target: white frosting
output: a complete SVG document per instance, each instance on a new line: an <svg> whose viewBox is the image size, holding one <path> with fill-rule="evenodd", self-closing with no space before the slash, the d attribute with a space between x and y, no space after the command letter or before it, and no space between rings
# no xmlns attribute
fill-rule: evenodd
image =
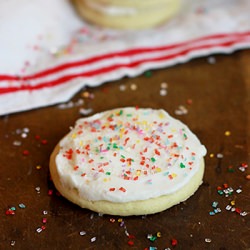
<svg viewBox="0 0 250 250"><path fill-rule="evenodd" d="M63 186L70 188L77 188L81 197L88 200L106 200L114 202L126 202L138 200L142 200L169 194L174 192L187 184L194 174L198 171L202 158L206 155L206 150L195 135L190 131L186 125L168 115L164 110L140 109L132 108L121 108L97 114L91 117L78 120L75 126L67 136L61 140L60 145L61 149L56 158L56 166Z"/></svg>

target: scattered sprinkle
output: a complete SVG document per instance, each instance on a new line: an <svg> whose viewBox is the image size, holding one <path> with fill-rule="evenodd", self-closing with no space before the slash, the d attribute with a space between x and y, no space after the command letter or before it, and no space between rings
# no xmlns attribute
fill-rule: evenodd
<svg viewBox="0 0 250 250"><path fill-rule="evenodd" d="M148 78L152 76L152 71L147 71L144 73L145 77L147 77Z"/></svg>
<svg viewBox="0 0 250 250"><path fill-rule="evenodd" d="M133 83L134 84L131 84L130 88L132 88L130 89L134 91L137 90L137 85Z"/></svg>
<svg viewBox="0 0 250 250"><path fill-rule="evenodd" d="M167 91L166 89L161 89L160 92L161 97L162 96L166 96L168 92Z"/></svg>
<svg viewBox="0 0 250 250"><path fill-rule="evenodd" d="M181 105L180 104L176 110L175 109L175 114L178 115L186 115L188 112L187 108L185 106Z"/></svg>
<svg viewBox="0 0 250 250"><path fill-rule="evenodd" d="M41 227L37 228L36 231L37 233L41 233L43 231Z"/></svg>
<svg viewBox="0 0 250 250"><path fill-rule="evenodd" d="M15 246L16 241L15 240L11 240L10 245L11 246Z"/></svg>
<svg viewBox="0 0 250 250"><path fill-rule="evenodd" d="M5 214L8 215L15 215L15 210L14 210L10 208L7 210L6 210Z"/></svg>
<svg viewBox="0 0 250 250"><path fill-rule="evenodd" d="M192 105L193 104L193 100L191 99L187 99L186 102L188 105Z"/></svg>
<svg viewBox="0 0 250 250"><path fill-rule="evenodd" d="M47 209L46 211L45 209L42 213L44 214L42 215L47 215L48 213Z"/></svg>
<svg viewBox="0 0 250 250"><path fill-rule="evenodd" d="M211 64L215 64L216 62L216 58L212 56L211 56L207 58L208 63Z"/></svg>
<svg viewBox="0 0 250 250"><path fill-rule="evenodd" d="M92 237L90 241L91 241L91 243L95 242L97 239L97 237Z"/></svg>
<svg viewBox="0 0 250 250"><path fill-rule="evenodd" d="M79 232L80 236L82 236L86 235L86 231L81 231Z"/></svg>
<svg viewBox="0 0 250 250"><path fill-rule="evenodd" d="M241 163L239 167L239 170L242 172L246 172L244 171L248 168L248 164L246 163Z"/></svg>
<svg viewBox="0 0 250 250"><path fill-rule="evenodd" d="M39 165L37 165L36 168L38 170L40 170L42 167Z"/></svg>
<svg viewBox="0 0 250 250"><path fill-rule="evenodd" d="M79 111L80 114L83 115L88 115L92 113L93 111L93 109L91 108L85 109L87 108L80 108Z"/></svg>
<svg viewBox="0 0 250 250"><path fill-rule="evenodd" d="M129 239L128 244L129 246L133 246L134 245L134 241L130 240Z"/></svg>
<svg viewBox="0 0 250 250"><path fill-rule="evenodd" d="M220 159L224 157L222 153L219 153L216 155L218 159Z"/></svg>
<svg viewBox="0 0 250 250"><path fill-rule="evenodd" d="M30 154L29 150L23 150L22 154L25 156L28 156Z"/></svg>
<svg viewBox="0 0 250 250"><path fill-rule="evenodd" d="M232 173L236 171L234 170L233 166L228 166L227 170L228 168L228 172Z"/></svg>
<svg viewBox="0 0 250 250"><path fill-rule="evenodd" d="M17 140L16 139L13 143L14 146L21 146L22 142Z"/></svg>
<svg viewBox="0 0 250 250"><path fill-rule="evenodd" d="M178 243L177 239L173 238L171 241L171 245L174 246L176 246Z"/></svg>
<svg viewBox="0 0 250 250"><path fill-rule="evenodd" d="M126 85L120 85L119 87L120 91L125 91L126 89Z"/></svg>
<svg viewBox="0 0 250 250"><path fill-rule="evenodd" d="M78 99L76 102L70 101L66 103L59 104L58 107L60 109L67 109L80 106L84 104L84 100L82 99Z"/></svg>
<svg viewBox="0 0 250 250"><path fill-rule="evenodd" d="M19 206L19 208L23 209L27 207L22 203L20 203Z"/></svg>

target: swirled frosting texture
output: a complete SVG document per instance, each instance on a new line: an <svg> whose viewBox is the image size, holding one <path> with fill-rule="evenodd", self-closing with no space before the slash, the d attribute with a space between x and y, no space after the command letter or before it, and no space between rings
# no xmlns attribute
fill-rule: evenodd
<svg viewBox="0 0 250 250"><path fill-rule="evenodd" d="M56 158L56 164L62 185L71 189L76 188L82 198L93 201L106 200L113 202L128 202L138 200L143 200L173 193L187 184L194 174L198 171L202 158L206 155L206 150L195 135L190 131L188 127L181 122L169 116L167 112L163 110L129 108L131 107L111 110L86 118L79 119L70 133L59 142L60 150Z"/></svg>

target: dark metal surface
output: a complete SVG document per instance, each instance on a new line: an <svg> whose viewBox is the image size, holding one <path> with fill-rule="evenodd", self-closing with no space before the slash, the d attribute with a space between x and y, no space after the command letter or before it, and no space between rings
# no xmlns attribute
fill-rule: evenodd
<svg viewBox="0 0 250 250"><path fill-rule="evenodd" d="M229 55L216 55L216 63L209 63L207 58L196 59L188 63L161 70L151 71L152 75L144 75L131 79L127 78L92 89L88 88L79 92L72 100L73 107L62 108L55 106L0 117L0 249L146 249L153 246L159 249L216 249L221 250L250 249L250 214L243 216L242 212L250 212L250 181L246 177L250 172L246 165L250 162L249 152L250 64L250 51L242 51ZM92 110L91 114L113 108L127 106L163 108L173 116L186 123L207 148L206 165L204 183L194 195L184 203L177 205L166 211L154 215L131 217L102 216L80 208L72 204L57 194L49 178L49 157L55 145L69 130L76 120L81 117L80 109ZM228 196L218 194L217 187L227 188L224 183L235 190ZM215 200L222 211L214 215L208 214L215 209L211 206ZM182 104L188 114L177 115L176 111ZM162 81L168 83L167 88L160 95ZM159 231L162 237L148 239L149 234L156 235ZM229 205L236 208L234 212L225 208Z"/></svg>

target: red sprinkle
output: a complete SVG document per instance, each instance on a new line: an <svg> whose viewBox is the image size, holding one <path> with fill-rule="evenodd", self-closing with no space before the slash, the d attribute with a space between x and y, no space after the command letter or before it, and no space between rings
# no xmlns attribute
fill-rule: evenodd
<svg viewBox="0 0 250 250"><path fill-rule="evenodd" d="M155 150L155 154L160 155L160 153L156 148Z"/></svg>
<svg viewBox="0 0 250 250"><path fill-rule="evenodd" d="M130 138L128 136L125 140L124 144L123 144L125 147L127 143Z"/></svg>
<svg viewBox="0 0 250 250"><path fill-rule="evenodd" d="M176 239L172 239L171 241L171 245L174 246L175 246L179 243L178 242Z"/></svg>
<svg viewBox="0 0 250 250"><path fill-rule="evenodd" d="M240 214L241 213L241 209L240 208L236 208L235 211L236 213Z"/></svg>
<svg viewBox="0 0 250 250"><path fill-rule="evenodd" d="M249 167L248 166L248 164L243 162L242 164L241 162L241 166L245 168Z"/></svg>
<svg viewBox="0 0 250 250"><path fill-rule="evenodd" d="M15 211L10 209L9 209L7 210L6 210L5 214L8 215L15 215Z"/></svg>
<svg viewBox="0 0 250 250"><path fill-rule="evenodd" d="M74 170L76 171L79 167L80 166L74 166Z"/></svg>
<svg viewBox="0 0 250 250"><path fill-rule="evenodd" d="M45 139L44 139L40 142L44 145L45 145L49 142Z"/></svg>
<svg viewBox="0 0 250 250"><path fill-rule="evenodd" d="M23 150L22 154L25 156L27 156L31 153L27 150Z"/></svg>
<svg viewBox="0 0 250 250"><path fill-rule="evenodd" d="M133 246L134 245L134 241L130 240L129 239L128 244L129 246Z"/></svg>
<svg viewBox="0 0 250 250"><path fill-rule="evenodd" d="M40 135L36 135L35 138L36 140L40 140L41 136L40 138Z"/></svg>
<svg viewBox="0 0 250 250"><path fill-rule="evenodd" d="M123 192L126 192L126 189L122 187L120 187L119 190Z"/></svg>
<svg viewBox="0 0 250 250"><path fill-rule="evenodd" d="M51 189L49 190L48 191L48 195L52 195L53 194L53 190Z"/></svg>

